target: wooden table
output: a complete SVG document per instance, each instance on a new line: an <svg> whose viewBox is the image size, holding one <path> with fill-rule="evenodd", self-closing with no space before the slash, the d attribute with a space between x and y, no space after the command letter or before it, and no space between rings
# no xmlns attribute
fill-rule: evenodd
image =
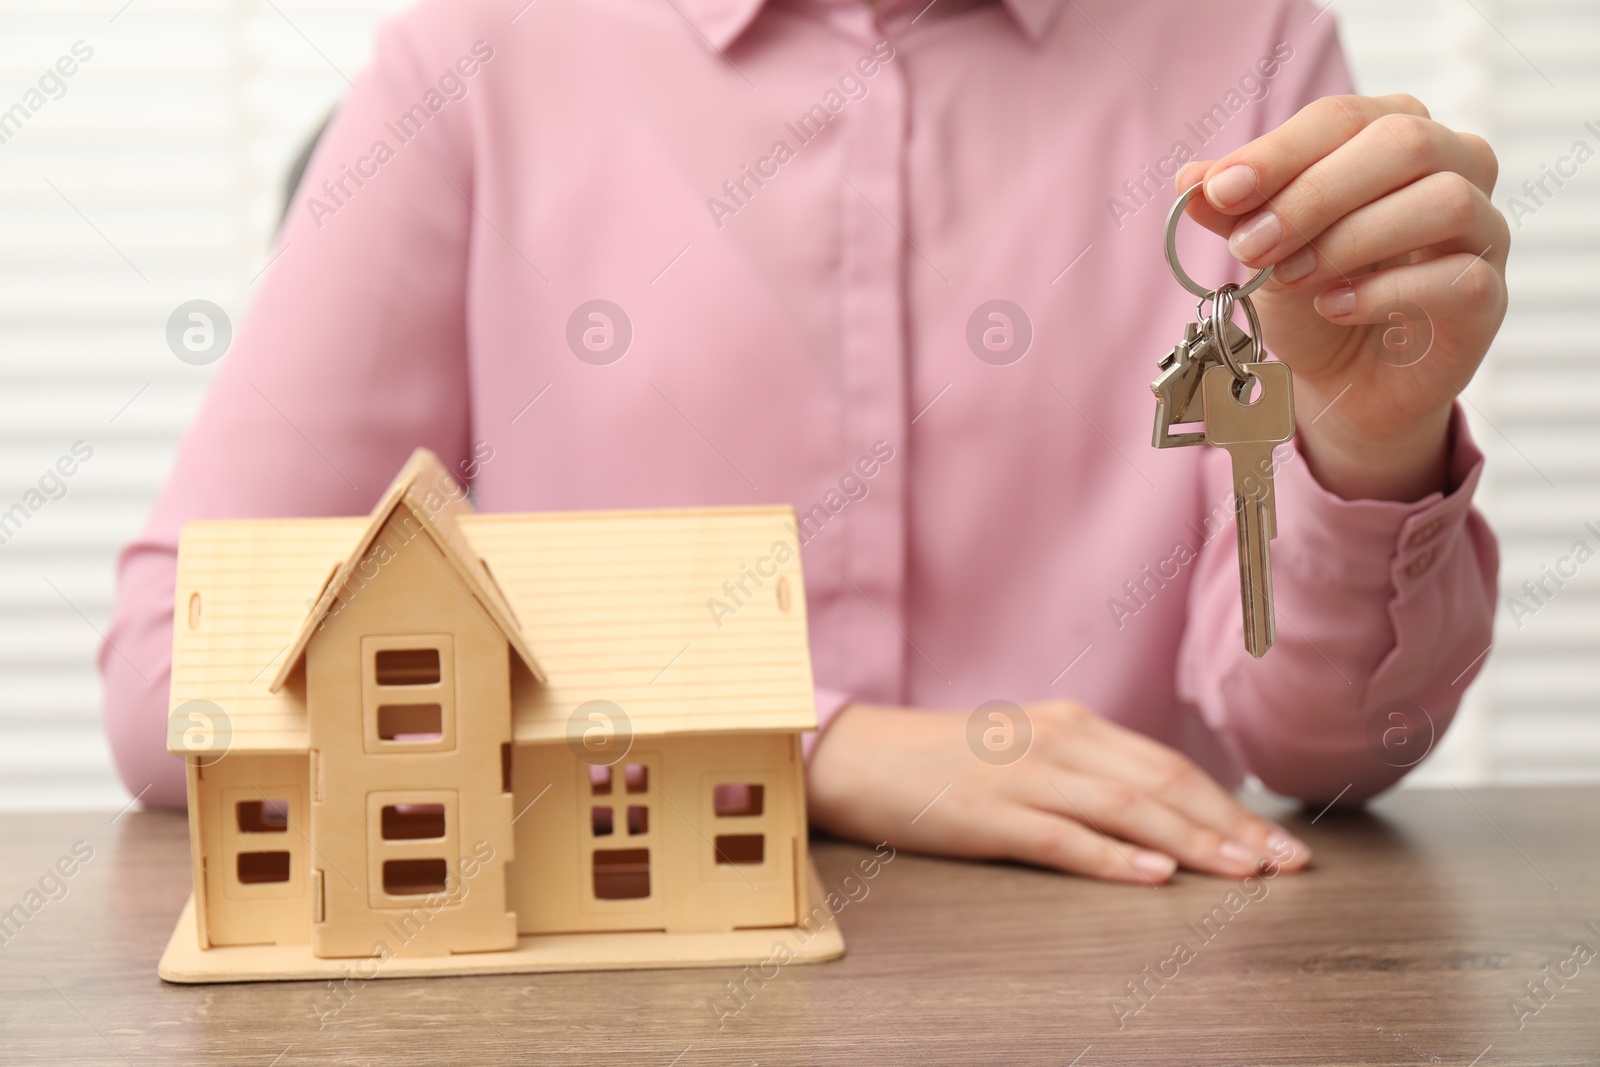
<svg viewBox="0 0 1600 1067"><path fill-rule="evenodd" d="M1574 944L1600 949L1600 788L1405 792L1381 800L1369 815L1301 814L1261 801L1318 851L1313 872L1247 884L1189 875L1160 890L1103 885L1016 867L945 862L900 854L871 880L844 881L868 850L824 840L815 849L824 883L856 896L839 914L850 952L840 963L776 968L735 1001L726 983L748 977L730 969L367 982L337 994L315 983L180 987L158 981L154 965L189 889L185 822L163 813L4 815L0 905L41 904L19 927L0 932L0 1063L289 1065L305 1063L730 1064L1312 1064L1587 1065L1600 1064L1600 960ZM59 883L45 876L81 840L94 854ZM1542 1001L1529 996L1528 981L1545 981ZM1142 982L1142 1000L1129 996L1127 982Z"/></svg>

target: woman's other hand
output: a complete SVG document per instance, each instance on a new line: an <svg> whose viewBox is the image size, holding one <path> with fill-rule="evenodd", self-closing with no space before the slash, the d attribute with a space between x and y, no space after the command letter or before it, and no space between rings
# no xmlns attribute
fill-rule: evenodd
<svg viewBox="0 0 1600 1067"><path fill-rule="evenodd" d="M1169 880L1178 866L1225 877L1244 877L1270 864L1291 872L1306 866L1310 850L1273 823L1249 811L1184 755L1069 702L1047 702L1024 707L1027 724L1008 722L1001 712L980 731L1003 745L983 759L969 741L969 717L966 713L853 704L839 714L815 748L807 773L812 823L842 836L933 854L979 859L1007 859L1112 881L1155 885ZM1006 741L1025 750L1013 758L1002 747Z"/></svg>

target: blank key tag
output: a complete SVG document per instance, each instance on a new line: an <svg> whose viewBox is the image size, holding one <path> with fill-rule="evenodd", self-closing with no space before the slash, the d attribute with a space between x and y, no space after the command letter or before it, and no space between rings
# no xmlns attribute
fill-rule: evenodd
<svg viewBox="0 0 1600 1067"><path fill-rule="evenodd" d="M1206 371L1202 383L1207 443L1227 450L1231 457L1238 538L1245 648L1259 659L1276 640L1271 578L1270 542L1276 535L1275 504L1273 488L1273 448L1293 438L1294 416L1291 370L1282 362L1254 362L1241 365L1248 378L1241 380L1228 366L1215 366ZM1247 402L1257 382L1260 388L1253 402Z"/></svg>

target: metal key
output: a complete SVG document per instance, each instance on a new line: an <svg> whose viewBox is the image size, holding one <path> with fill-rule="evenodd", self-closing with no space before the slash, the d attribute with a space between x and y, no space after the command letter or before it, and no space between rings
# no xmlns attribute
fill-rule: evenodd
<svg viewBox="0 0 1600 1067"><path fill-rule="evenodd" d="M1158 448L1185 446L1203 443L1206 439L1204 432L1171 432L1172 425L1204 422L1204 410L1200 389L1202 377L1209 368L1222 362L1209 330L1196 321L1186 324L1184 339L1158 363L1161 373L1150 385L1158 401L1151 442ZM1252 337L1229 320L1225 327L1228 344L1235 357L1243 357L1252 347Z"/></svg>
<svg viewBox="0 0 1600 1067"><path fill-rule="evenodd" d="M1272 448L1291 439L1294 432L1292 376L1288 366L1280 362L1244 363L1243 370L1259 383L1259 394L1253 403L1239 398L1254 384L1248 379L1242 383L1226 365L1209 368L1202 379L1206 442L1227 450L1231 455L1241 575L1244 639L1247 650L1259 659L1276 640L1271 580L1270 542L1276 535Z"/></svg>

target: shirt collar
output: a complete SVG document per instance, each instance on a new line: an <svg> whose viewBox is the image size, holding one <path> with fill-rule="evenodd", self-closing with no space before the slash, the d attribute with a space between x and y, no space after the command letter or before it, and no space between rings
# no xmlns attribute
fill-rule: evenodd
<svg viewBox="0 0 1600 1067"><path fill-rule="evenodd" d="M703 37L718 51L724 50L746 30L768 0L677 0L678 9ZM1031 40L1038 41L1049 31L1065 0L1001 0L1003 5ZM896 9L903 5L893 0L877 0L886 9Z"/></svg>
<svg viewBox="0 0 1600 1067"><path fill-rule="evenodd" d="M1042 39L1050 30L1065 0L1004 0L1004 4L1031 40L1036 42Z"/></svg>

